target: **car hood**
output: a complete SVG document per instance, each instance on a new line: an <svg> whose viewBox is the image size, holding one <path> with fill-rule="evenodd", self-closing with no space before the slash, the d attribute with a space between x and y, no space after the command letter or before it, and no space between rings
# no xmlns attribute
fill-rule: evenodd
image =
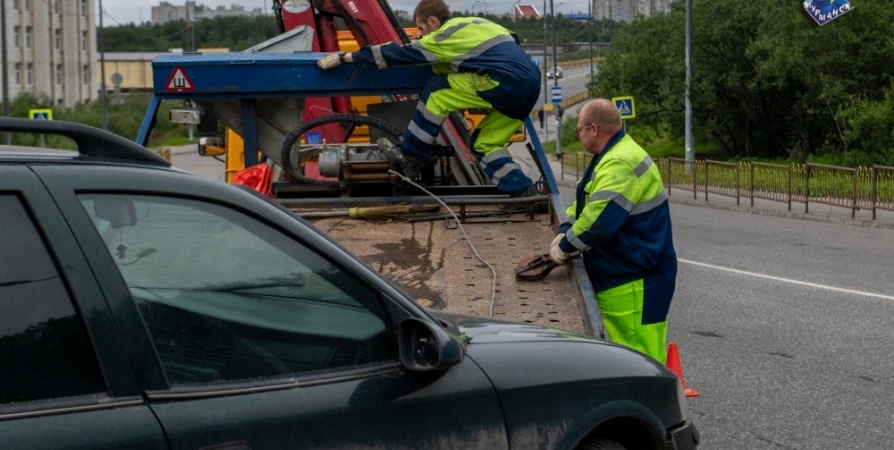
<svg viewBox="0 0 894 450"><path fill-rule="evenodd" d="M539 326L534 324L511 322L486 317L456 314L439 311L429 311L431 315L446 325L451 332L468 344L515 342L555 341L586 341L596 343L605 343L603 341L556 329Z"/></svg>

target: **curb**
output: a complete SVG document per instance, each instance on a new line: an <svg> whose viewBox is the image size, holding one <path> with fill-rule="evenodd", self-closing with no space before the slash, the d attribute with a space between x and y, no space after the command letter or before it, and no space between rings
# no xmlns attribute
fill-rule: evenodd
<svg viewBox="0 0 894 450"><path fill-rule="evenodd" d="M670 203L723 210L741 212L757 215L777 217L825 223L838 224L866 228L871 228L887 230L894 230L894 224L884 223L876 221L825 216L785 211L786 212L730 205L719 205L696 200L692 200L668 197Z"/></svg>

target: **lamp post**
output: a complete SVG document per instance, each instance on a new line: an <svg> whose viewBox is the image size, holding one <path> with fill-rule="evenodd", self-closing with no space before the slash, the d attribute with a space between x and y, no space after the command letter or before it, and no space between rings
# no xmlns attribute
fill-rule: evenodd
<svg viewBox="0 0 894 450"><path fill-rule="evenodd" d="M6 0L0 0L0 34L2 34L2 62L2 89L3 115L8 117L10 113L9 85L8 68L8 48L6 24ZM5 141L6 145L11 145L12 141L12 137L11 133L5 133Z"/></svg>
<svg viewBox="0 0 894 450"><path fill-rule="evenodd" d="M99 39L101 83L100 84L101 119L101 121L103 130L108 130L108 117L106 93L107 92L106 85L105 60L104 55L104 47L103 36L104 32L103 25L103 11L102 0L99 0Z"/></svg>
<svg viewBox="0 0 894 450"><path fill-rule="evenodd" d="M685 35L686 39L685 60L686 70L685 83L685 161L694 161L694 141L692 131L692 119L691 90L692 60L692 0L686 0L686 9L685 20L686 26Z"/></svg>
<svg viewBox="0 0 894 450"><path fill-rule="evenodd" d="M557 26L557 20L555 14L556 9L567 2L560 2L558 5L554 4L553 0L550 0L551 13L552 17L552 37L553 59L554 86L558 87L559 85L558 79L557 54L556 32ZM554 112L556 123L556 158L560 160L563 154L561 147L561 120L559 116L558 106L554 108Z"/></svg>

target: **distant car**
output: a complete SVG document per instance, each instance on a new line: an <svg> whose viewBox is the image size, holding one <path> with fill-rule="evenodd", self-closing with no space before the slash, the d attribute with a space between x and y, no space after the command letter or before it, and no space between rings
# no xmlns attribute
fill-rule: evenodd
<svg viewBox="0 0 894 450"><path fill-rule="evenodd" d="M79 152L1 146L0 155L0 291L0 449L229 449L240 450L370 448L406 449L433 448L631 450L693 450L698 446L698 432L688 416L684 387L674 374L651 358L615 344L538 326L427 310L324 233L279 204L249 188L223 184L179 170L149 150L107 132L66 122L0 118L0 131L67 135L77 143Z"/></svg>
<svg viewBox="0 0 894 450"><path fill-rule="evenodd" d="M557 67L555 68L550 68L547 74L547 78L550 79L556 78L556 72L558 75L557 79L562 79L563 77L563 71L561 67Z"/></svg>

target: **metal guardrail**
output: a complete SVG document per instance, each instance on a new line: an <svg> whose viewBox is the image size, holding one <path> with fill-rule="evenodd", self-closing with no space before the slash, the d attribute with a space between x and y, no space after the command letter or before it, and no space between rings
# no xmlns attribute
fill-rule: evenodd
<svg viewBox="0 0 894 450"><path fill-rule="evenodd" d="M856 211L862 209L871 211L873 221L877 218L877 210L894 211L894 166L877 165L854 168L813 163L785 165L755 162L732 163L706 160L687 161L683 159L670 157L656 159L664 183L670 195L676 189L692 192L694 200L702 193L706 202L712 194L735 198L738 206L743 198L748 198L752 207L756 198L785 203L791 212L793 202L804 203L804 212L809 213L811 203L822 204L851 209L851 217L856 217ZM562 175L573 173L579 181L592 155L585 153L565 153L562 160Z"/></svg>

